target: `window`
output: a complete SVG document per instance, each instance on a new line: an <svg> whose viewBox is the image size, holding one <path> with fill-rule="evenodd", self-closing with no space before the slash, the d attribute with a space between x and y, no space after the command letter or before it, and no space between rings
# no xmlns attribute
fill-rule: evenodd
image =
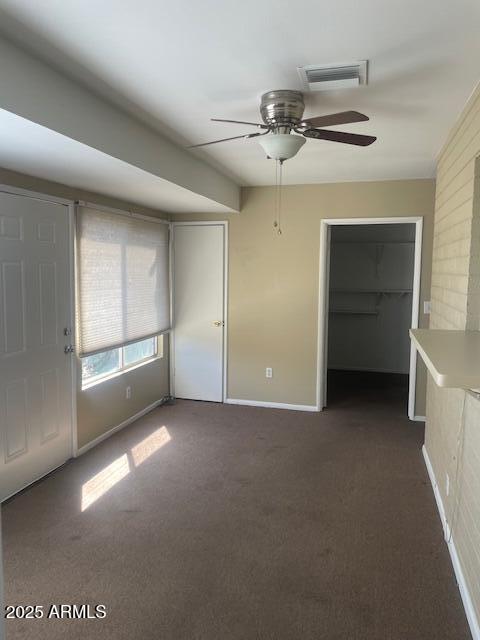
<svg viewBox="0 0 480 640"><path fill-rule="evenodd" d="M103 378L104 377L119 370L120 368L120 355L121 349L114 349L82 358L82 382L84 383L93 379Z"/></svg>
<svg viewBox="0 0 480 640"><path fill-rule="evenodd" d="M163 335L160 335L133 343L128 345L87 356L82 358L82 388L109 377L114 374L124 371L143 363L145 364L158 357L163 357Z"/></svg>
<svg viewBox="0 0 480 640"><path fill-rule="evenodd" d="M114 355L97 358L107 369L122 367L124 359L131 364L139 357L151 357L153 348L147 337L161 334L170 328L169 260L169 226L159 221L146 220L131 216L104 212L85 206L78 206L76 215L77 233L76 254L77 298L77 341L80 357L84 358L123 349L119 364Z"/></svg>
<svg viewBox="0 0 480 640"><path fill-rule="evenodd" d="M144 340L128 345L123 348L123 355L124 365L128 366L149 358L155 355L156 339L154 338Z"/></svg>

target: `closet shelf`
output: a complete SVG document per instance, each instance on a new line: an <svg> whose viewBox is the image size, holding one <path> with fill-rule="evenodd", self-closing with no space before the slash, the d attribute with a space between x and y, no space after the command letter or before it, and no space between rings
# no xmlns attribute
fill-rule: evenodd
<svg viewBox="0 0 480 640"><path fill-rule="evenodd" d="M415 244L415 241L402 241L388 240L384 241L366 240L334 240L331 245L342 244L359 244L382 245L399 244L404 245L411 245Z"/></svg>
<svg viewBox="0 0 480 640"><path fill-rule="evenodd" d="M343 315L368 315L375 316L379 315L378 310L365 310L343 309L332 309L328 312L332 314Z"/></svg>
<svg viewBox="0 0 480 640"><path fill-rule="evenodd" d="M412 293L412 289L385 289L381 290L373 289L342 289L332 288L330 293L341 293L376 294L398 294L403 295Z"/></svg>
<svg viewBox="0 0 480 640"><path fill-rule="evenodd" d="M411 329L410 334L413 344L424 361L436 384L441 387L471 389L476 390L480 389L480 331L417 329Z"/></svg>

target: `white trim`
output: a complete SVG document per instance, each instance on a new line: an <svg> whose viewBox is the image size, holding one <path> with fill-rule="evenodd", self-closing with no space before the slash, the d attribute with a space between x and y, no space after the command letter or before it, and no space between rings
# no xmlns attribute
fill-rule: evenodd
<svg viewBox="0 0 480 640"><path fill-rule="evenodd" d="M223 338L223 391L222 396L224 403L227 397L227 381L228 353L228 342L227 338L228 334L228 292L229 270L229 226L228 221L225 221L224 228L224 290L223 313L223 321L224 325Z"/></svg>
<svg viewBox="0 0 480 640"><path fill-rule="evenodd" d="M302 405L282 403L259 401L239 399L225 398L225 404L238 405L243 405L248 406L269 408L290 410L308 412L318 412L317 406L313 405Z"/></svg>
<svg viewBox="0 0 480 640"><path fill-rule="evenodd" d="M80 206L93 209L97 211L130 217L147 221L152 222L170 225L170 220L168 219L136 213L133 209L121 209L84 201L76 201L76 204Z"/></svg>
<svg viewBox="0 0 480 640"><path fill-rule="evenodd" d="M421 268L423 216L406 216L404 217L322 219L320 223L319 276L318 287L317 360L317 391L316 396L317 410L321 411L326 405L328 325L329 258L330 242L330 227L337 225L416 224L415 237L414 272L412 296L412 328L417 328L419 319ZM416 372L417 355L415 349L411 344L410 353L409 384L408 415L410 420L415 420Z"/></svg>
<svg viewBox="0 0 480 640"><path fill-rule="evenodd" d="M416 415L414 415L412 419L413 421L420 422L426 422L426 416Z"/></svg>
<svg viewBox="0 0 480 640"><path fill-rule="evenodd" d="M328 298L330 237L331 231L327 220L321 221L320 230L319 269L318 292L317 339L317 376L316 405L318 411L322 411L326 405L327 389L327 377L326 373L327 369L328 339Z"/></svg>
<svg viewBox="0 0 480 640"><path fill-rule="evenodd" d="M394 224L403 223L407 224L416 223L424 218L421 216L401 216L397 217L376 217L354 218L327 218L320 220L329 225L342 225L381 224Z"/></svg>
<svg viewBox="0 0 480 640"><path fill-rule="evenodd" d="M180 226L193 226L191 225L200 226L207 226L228 225L228 220L206 220L204 221L172 221L171 223L173 227Z"/></svg>
<svg viewBox="0 0 480 640"><path fill-rule="evenodd" d="M172 231L171 235L172 239L171 255L172 281L172 305L171 303L172 316L170 350L170 379L171 395L175 398L175 378L174 374L175 368L174 358L175 332L174 303L174 287L175 275L173 271L174 257L174 231L176 226L223 226L224 230L223 238L224 246L224 263L223 267L224 275L223 316L223 352L222 365L223 369L222 376L222 398L223 402L227 402L228 376L228 272L229 222L220 220L218 221L213 220L211 221L195 221L173 222L171 224Z"/></svg>
<svg viewBox="0 0 480 640"><path fill-rule="evenodd" d="M131 416L116 426L110 429L85 445L77 449L75 457L79 457L108 438L159 406L165 402L165 397L149 405L142 410Z"/></svg>
<svg viewBox="0 0 480 640"><path fill-rule="evenodd" d="M418 328L419 322L420 300L421 268L423 233L423 220L421 217L416 223L415 234L414 257L414 271L412 301L412 311L411 328ZM414 420L416 397L416 381L417 359L417 352L411 340L410 349L410 367L409 384L408 407L408 416L410 420Z"/></svg>
<svg viewBox="0 0 480 640"><path fill-rule="evenodd" d="M39 200L60 204L70 206L68 205L72 205L73 201L72 199L67 199L51 195L22 188L14 187L10 185L4 184L0 184L0 191L14 195L19 195Z"/></svg>
<svg viewBox="0 0 480 640"><path fill-rule="evenodd" d="M169 392L171 397L175 398L175 324L174 301L175 274L174 271L174 241L175 227L179 224L171 221L170 226L170 273L171 277L170 304L171 328L169 346Z"/></svg>
<svg viewBox="0 0 480 640"><path fill-rule="evenodd" d="M168 219L136 213L133 209L120 209L85 201L73 200L72 198L68 199L27 189L16 187L2 183L0 186L0 191L14 195L20 195L34 199L70 206L73 205L78 205L109 213L117 214L153 222L170 225L170 220Z"/></svg>
<svg viewBox="0 0 480 640"><path fill-rule="evenodd" d="M473 640L480 640L480 622L477 617L473 603L463 571L456 548L454 540L450 533L450 529L446 517L445 510L432 465L427 450L423 444L422 451L428 473L433 490L444 533L445 540L449 551L457 582L463 604Z"/></svg>
<svg viewBox="0 0 480 640"><path fill-rule="evenodd" d="M71 332L70 341L72 345L76 346L76 294L75 259L75 213L76 209L75 204L71 203L68 206L69 234L69 252L70 284L70 328ZM76 350L70 355L71 363L72 396L71 401L71 420L72 456L75 457L77 452L78 446L77 404L78 366Z"/></svg>

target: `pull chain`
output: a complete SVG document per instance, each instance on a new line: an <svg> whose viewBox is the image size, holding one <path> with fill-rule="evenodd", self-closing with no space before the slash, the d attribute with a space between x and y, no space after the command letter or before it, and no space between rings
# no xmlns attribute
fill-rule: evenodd
<svg viewBox="0 0 480 640"><path fill-rule="evenodd" d="M282 178L283 160L276 160L275 193L275 209L276 217L273 225L276 230L278 235L282 235L281 221L282 205Z"/></svg>
<svg viewBox="0 0 480 640"><path fill-rule="evenodd" d="M274 229L278 229L278 218L277 220L278 212L278 162L276 159L275 164L275 179L274 202L274 218L273 225Z"/></svg>

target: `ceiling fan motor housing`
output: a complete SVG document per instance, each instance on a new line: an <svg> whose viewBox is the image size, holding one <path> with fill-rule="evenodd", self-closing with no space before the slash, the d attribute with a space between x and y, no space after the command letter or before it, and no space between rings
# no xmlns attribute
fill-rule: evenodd
<svg viewBox="0 0 480 640"><path fill-rule="evenodd" d="M289 133L291 129L299 125L303 116L305 106L302 93L294 90L277 90L270 91L262 95L260 110L263 121L275 131L279 133Z"/></svg>

